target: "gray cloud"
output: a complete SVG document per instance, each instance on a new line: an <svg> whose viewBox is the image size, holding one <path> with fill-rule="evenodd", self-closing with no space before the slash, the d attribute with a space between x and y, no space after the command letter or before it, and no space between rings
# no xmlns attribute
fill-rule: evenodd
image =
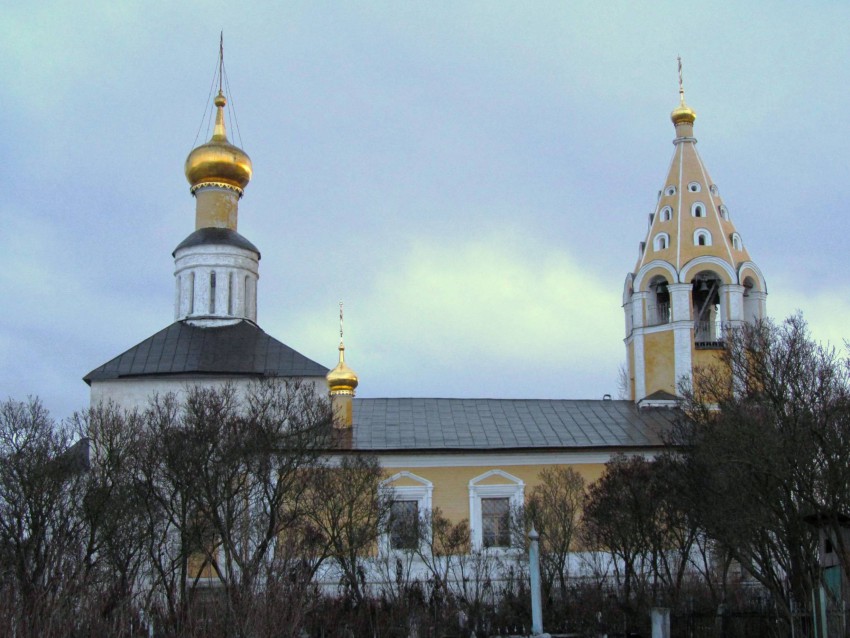
<svg viewBox="0 0 850 638"><path fill-rule="evenodd" d="M220 27L225 29L227 66L244 145L257 169L241 205L240 230L261 248L260 322L270 333L328 365L335 359L335 304L342 297L351 308L352 358L369 395L428 394L592 397L611 390L623 353L619 296L673 150L669 113L676 101L675 56L684 56L687 99L696 110L699 149L751 253L768 278L774 313L801 307L818 337L839 337L845 238L848 234L845 99L849 45L842 31L850 6L749 3L682 8L676 3L586 5L556 2L302 3L186 3L93 3L77 6L56 2L0 9L0 56L10 62L4 72L3 197L0 201L0 290L6 310L0 325L0 373L7 394L40 393L60 417L83 405L87 393L81 375L172 321L171 250L192 230L193 206L181 169L207 104ZM405 283L431 284L434 317ZM486 258L500 275L490 288L482 283ZM499 370L501 382L482 382L481 368ZM495 317L482 329L481 314Z"/></svg>

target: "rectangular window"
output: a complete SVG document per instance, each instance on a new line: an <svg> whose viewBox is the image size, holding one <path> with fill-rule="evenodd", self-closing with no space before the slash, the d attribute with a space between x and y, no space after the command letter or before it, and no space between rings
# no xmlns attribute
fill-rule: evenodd
<svg viewBox="0 0 850 638"><path fill-rule="evenodd" d="M391 549L408 550L417 548L419 543L418 523L419 524L418 502L414 500L395 500L391 505L389 529L390 545Z"/></svg>
<svg viewBox="0 0 850 638"><path fill-rule="evenodd" d="M510 543L510 498L481 498L482 542L484 547L508 547Z"/></svg>
<svg viewBox="0 0 850 638"><path fill-rule="evenodd" d="M841 600L841 567L837 565L823 569L823 578L825 582L826 588L836 600Z"/></svg>

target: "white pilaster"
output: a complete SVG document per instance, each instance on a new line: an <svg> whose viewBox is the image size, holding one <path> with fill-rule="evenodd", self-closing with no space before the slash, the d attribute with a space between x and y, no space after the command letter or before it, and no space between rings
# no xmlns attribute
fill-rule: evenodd
<svg viewBox="0 0 850 638"><path fill-rule="evenodd" d="M644 353L644 349L645 345L643 331L638 329L634 334L633 344L634 354L634 373L635 395L634 399L638 401L646 396L645 362Z"/></svg>
<svg viewBox="0 0 850 638"><path fill-rule="evenodd" d="M724 334L727 329L733 329L740 326L744 320L744 293L746 289L743 285L735 284L724 284L720 286L720 294L722 306L725 300L725 311L722 317L722 327Z"/></svg>
<svg viewBox="0 0 850 638"><path fill-rule="evenodd" d="M692 371L692 355L693 321L685 321L675 324L674 329L674 380L676 387L676 393L678 396L678 384L685 378L690 379Z"/></svg>
<svg viewBox="0 0 850 638"><path fill-rule="evenodd" d="M758 291L750 290L747 296L743 298L744 310L744 321L750 323L754 323L766 316L766 299L767 293Z"/></svg>
<svg viewBox="0 0 850 638"><path fill-rule="evenodd" d="M646 301L650 293L647 292L642 291L633 293L631 305L632 307L632 325L633 329L639 328L644 326L645 309Z"/></svg>
<svg viewBox="0 0 850 638"><path fill-rule="evenodd" d="M692 283L677 283L668 285L672 309L672 322L688 321L691 320L691 297Z"/></svg>

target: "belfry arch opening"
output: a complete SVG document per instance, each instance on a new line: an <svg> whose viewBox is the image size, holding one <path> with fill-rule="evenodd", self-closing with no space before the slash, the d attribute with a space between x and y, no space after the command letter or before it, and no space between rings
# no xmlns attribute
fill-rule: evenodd
<svg viewBox="0 0 850 638"><path fill-rule="evenodd" d="M660 276L655 276L650 281L649 285L650 297L650 302L647 308L647 325L651 326L669 323L671 314L670 297L668 287L668 283L664 277Z"/></svg>
<svg viewBox="0 0 850 638"><path fill-rule="evenodd" d="M710 349L722 347L722 313L720 289L722 282L716 273L709 271L700 271L692 280L692 289L691 293L694 324L694 344L697 349Z"/></svg>

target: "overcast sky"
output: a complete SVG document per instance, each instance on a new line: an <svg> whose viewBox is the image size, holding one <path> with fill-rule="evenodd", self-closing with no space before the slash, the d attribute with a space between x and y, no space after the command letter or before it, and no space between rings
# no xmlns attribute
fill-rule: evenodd
<svg viewBox="0 0 850 638"><path fill-rule="evenodd" d="M676 55L683 56L687 102L697 111L698 149L769 289L768 310L776 318L802 309L816 338L842 345L850 309L847 248L850 225L847 102L850 83L850 3L534 2L68 2L6 3L0 10L0 152L4 160L0 180L0 397L40 395L57 418L87 405L88 389L81 376L173 322L173 248L194 229L194 205L182 169L206 110L217 57L219 30L224 29L226 65L243 147L253 159L254 177L240 204L239 232L260 248L259 323L268 333L328 367L336 362L338 300L345 300L347 359L360 377L358 396L594 398L617 391L617 370L625 358L621 294L674 149L669 113L677 104Z"/></svg>

